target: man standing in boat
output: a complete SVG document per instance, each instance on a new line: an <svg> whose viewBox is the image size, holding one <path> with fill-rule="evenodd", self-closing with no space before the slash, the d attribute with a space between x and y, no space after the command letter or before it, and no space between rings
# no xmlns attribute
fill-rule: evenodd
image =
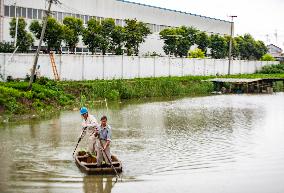
<svg viewBox="0 0 284 193"><path fill-rule="evenodd" d="M97 160L97 166L99 166L102 164L103 158L107 164L112 164L108 162L112 160L111 159L110 146L112 133L111 128L107 123L107 117L105 116L104 115L101 119L101 124L98 128L97 133L96 131L96 136L99 138L97 144L96 142Z"/></svg>
<svg viewBox="0 0 284 193"><path fill-rule="evenodd" d="M80 110L80 114L81 114L83 121L82 120L82 125L83 131L81 132L84 132L82 138L87 134L88 140L88 152L90 153L94 153L95 151L96 138L95 135L96 131L99 126L99 125L96 119L93 115L89 114L88 110L86 107L82 107Z"/></svg>

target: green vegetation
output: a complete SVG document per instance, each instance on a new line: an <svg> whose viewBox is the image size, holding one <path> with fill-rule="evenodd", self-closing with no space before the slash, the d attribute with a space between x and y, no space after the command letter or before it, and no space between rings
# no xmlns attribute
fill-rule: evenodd
<svg viewBox="0 0 284 193"><path fill-rule="evenodd" d="M283 74L284 72L284 64L280 64L276 65L264 66L259 73L264 74Z"/></svg>
<svg viewBox="0 0 284 193"><path fill-rule="evenodd" d="M211 78L215 78L215 76L190 76L186 77L173 77L149 78L126 80L106 80L84 81L69 81L57 82L43 78L38 79L31 91L26 91L28 84L27 82L13 82L0 83L0 119L7 117L16 116L31 115L35 114L40 116L42 115L51 114L61 109L69 109L82 106L87 104L89 106L94 105L94 101L107 99L110 101L138 98L163 97L190 96L210 95L213 90L213 85L211 82L203 81ZM284 73L280 74L261 74L235 75L221 76L225 78L284 78ZM283 91L283 87L282 83L277 83L275 86L275 91Z"/></svg>
<svg viewBox="0 0 284 193"><path fill-rule="evenodd" d="M193 50L190 50L188 53L188 57L191 58L205 58L205 54L201 49L197 48Z"/></svg>
<svg viewBox="0 0 284 193"><path fill-rule="evenodd" d="M21 52L27 52L33 44L34 42L34 40L31 33L29 33L26 29L27 24L24 18L18 18L18 22L17 37L17 41L16 45L20 47L17 49ZM16 18L13 18L10 22L10 36L13 38L15 38L16 32Z"/></svg>
<svg viewBox="0 0 284 193"><path fill-rule="evenodd" d="M209 48L211 48L211 57L217 59L219 59L226 58L228 51L227 43L225 38L219 35L214 35L214 34L210 36L210 41Z"/></svg>
<svg viewBox="0 0 284 193"><path fill-rule="evenodd" d="M125 45L126 51L128 56L135 54L137 56L138 56L139 50L139 45L144 42L145 42L145 38L151 33L150 29L147 27L145 23L137 21L136 19L126 19L125 22L126 22L126 26L124 27L125 33Z"/></svg>
<svg viewBox="0 0 284 193"><path fill-rule="evenodd" d="M13 52L14 48L12 44L11 43L3 42L5 43L1 42L0 43L0 53L9 53Z"/></svg>
<svg viewBox="0 0 284 193"><path fill-rule="evenodd" d="M180 26L182 27L171 28L167 28L161 31L160 33L160 37L164 40L164 44L163 48L165 53L168 55L173 55L181 57L187 57L189 51L191 47L192 46L196 43L196 39L198 31L198 30L192 27Z"/></svg>
<svg viewBox="0 0 284 193"><path fill-rule="evenodd" d="M163 29L160 33L160 37L164 40L164 44L163 48L165 53L168 55L172 55L182 57L188 56L187 55L188 50L195 44L207 55L208 48L210 47L211 57L217 59L223 59L228 57L229 51L229 44L231 37L229 36L222 36L217 34L213 34L209 36L204 32L202 32L197 29L190 27L180 26L182 27L175 27ZM234 59L251 60L260 60L263 55L267 53L268 49L262 41L258 41L253 38L250 34L243 34L245 35L233 38L232 43L232 56Z"/></svg>
<svg viewBox="0 0 284 193"><path fill-rule="evenodd" d="M83 30L83 22L81 19L73 17L65 17L63 21L63 40L67 46L68 46L71 53L75 53L75 49L79 41L79 35L81 35Z"/></svg>
<svg viewBox="0 0 284 193"><path fill-rule="evenodd" d="M64 38L64 32L63 27L56 19L52 17L48 17L46 30L44 36L43 40L47 45L47 50L48 52L52 50L58 51L60 49L62 42ZM43 22L40 23L38 20L33 20L30 26L30 31L34 34L37 39L40 39L42 29L43 25Z"/></svg>
<svg viewBox="0 0 284 193"><path fill-rule="evenodd" d="M272 55L267 53L268 54L264 54L261 58L261 61L275 61L275 59Z"/></svg>

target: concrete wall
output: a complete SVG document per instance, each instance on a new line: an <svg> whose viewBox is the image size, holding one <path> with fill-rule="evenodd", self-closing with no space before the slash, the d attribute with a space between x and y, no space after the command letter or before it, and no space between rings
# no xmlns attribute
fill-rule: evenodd
<svg viewBox="0 0 284 193"><path fill-rule="evenodd" d="M202 59L175 58L163 57L143 57L121 56L103 56L81 55L56 55L55 60L59 74L62 80L84 80L107 79L126 79L152 77L175 76L200 75L215 75L217 74L224 75L228 73L228 60ZM25 78L26 74L30 74L30 70L32 66L34 55L32 54L17 54L9 61L11 54L0 54L0 73L6 77L11 76L14 78ZM262 67L266 65L276 64L279 62L246 61L239 60L233 60L231 67L231 74L241 74L254 73ZM41 75L52 79L54 78L50 61L49 55L41 55L39 58L40 71Z"/></svg>

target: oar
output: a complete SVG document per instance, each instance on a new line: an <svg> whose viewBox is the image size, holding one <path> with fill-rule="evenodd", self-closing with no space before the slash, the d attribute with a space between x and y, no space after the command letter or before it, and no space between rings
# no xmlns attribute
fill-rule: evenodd
<svg viewBox="0 0 284 193"><path fill-rule="evenodd" d="M74 158L74 155L79 144L82 139L82 137L84 133L87 128L88 127L84 127L82 132L79 138L76 146L74 150L72 155L73 155Z"/></svg>
<svg viewBox="0 0 284 193"><path fill-rule="evenodd" d="M118 179L119 178L121 177L119 176L117 171L113 165L110 159L103 148L103 146L102 142L100 138L100 136L98 136L98 137L100 144L102 153L104 153L108 160L108 161L110 164L113 170L115 171L116 175L116 182Z"/></svg>

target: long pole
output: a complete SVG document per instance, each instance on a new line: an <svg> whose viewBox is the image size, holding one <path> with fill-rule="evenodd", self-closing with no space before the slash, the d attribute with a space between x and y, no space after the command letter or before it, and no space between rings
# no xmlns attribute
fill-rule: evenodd
<svg viewBox="0 0 284 193"><path fill-rule="evenodd" d="M104 153L113 170L115 171L116 175L116 180L118 180L119 176L117 171L113 165L110 159L104 149L101 149L102 153ZM101 148L103 148L103 146L102 142L100 138L100 136L98 136L98 137L100 144Z"/></svg>
<svg viewBox="0 0 284 193"><path fill-rule="evenodd" d="M18 19L17 6L17 1L15 0L15 8L16 22L15 37L14 41L14 45L15 49L17 45L17 40L18 26L18 21L19 17Z"/></svg>
<svg viewBox="0 0 284 193"><path fill-rule="evenodd" d="M3 24L4 10L4 1L2 0L0 0L0 42L4 41L3 40Z"/></svg>
<svg viewBox="0 0 284 193"><path fill-rule="evenodd" d="M234 24L233 19L238 16L228 16L231 17L231 26L230 35L229 50L229 60L228 71L228 75L230 75L231 71L232 54L232 45L234 30Z"/></svg>
<svg viewBox="0 0 284 193"><path fill-rule="evenodd" d="M30 79L29 84L28 90L31 90L32 88L32 84L34 80L34 76L36 68L38 62L39 52L40 52L42 43L44 36L47 24L47 21L50 14L51 6L54 0L49 0L48 10L46 12L46 17L45 17L43 22L43 26L40 39L39 42L39 43L35 56L32 70Z"/></svg>

